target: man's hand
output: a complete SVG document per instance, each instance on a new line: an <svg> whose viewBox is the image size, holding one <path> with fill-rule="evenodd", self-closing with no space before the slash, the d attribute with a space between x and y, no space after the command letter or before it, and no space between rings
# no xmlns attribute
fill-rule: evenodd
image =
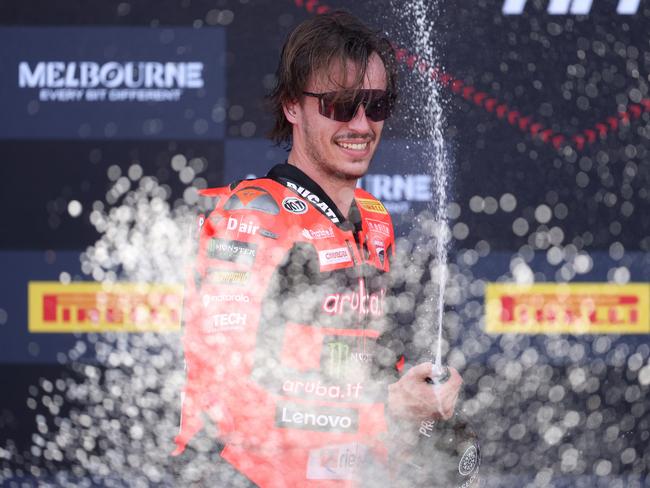
<svg viewBox="0 0 650 488"><path fill-rule="evenodd" d="M433 385L426 382L426 378L432 378L432 362L426 362L413 367L398 381L388 386L388 409L391 415L399 418L417 420L432 419L450 419L453 413L463 380L456 369L449 367L450 377L445 383L438 385Z"/></svg>

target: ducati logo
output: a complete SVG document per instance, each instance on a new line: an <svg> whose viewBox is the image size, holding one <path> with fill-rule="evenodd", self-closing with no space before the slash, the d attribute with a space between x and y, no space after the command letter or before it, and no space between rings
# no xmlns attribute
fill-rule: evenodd
<svg viewBox="0 0 650 488"><path fill-rule="evenodd" d="M339 223L339 219L334 211L328 206L326 202L322 201L319 197L307 189L287 180L284 184L310 202L315 206L327 217L334 223Z"/></svg>

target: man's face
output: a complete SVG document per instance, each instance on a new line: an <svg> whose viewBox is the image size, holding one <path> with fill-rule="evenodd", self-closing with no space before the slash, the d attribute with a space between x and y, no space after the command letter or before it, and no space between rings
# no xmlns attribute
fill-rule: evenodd
<svg viewBox="0 0 650 488"><path fill-rule="evenodd" d="M319 100L314 97L305 96L301 101L291 105L289 119L293 124L293 151L302 163L313 165L315 169L326 176L341 179L358 179L366 173L371 159L379 142L384 122L375 122L366 118L364 106L360 105L354 117L349 122L340 122L327 118L319 113ZM383 64L377 53L370 56L363 83L362 89L372 89L385 90L387 86L386 72ZM305 91L319 93L341 90L341 86L331 82L328 75L312 77ZM351 63L347 63L347 80L355 80L357 67ZM330 77L336 80L337 70Z"/></svg>

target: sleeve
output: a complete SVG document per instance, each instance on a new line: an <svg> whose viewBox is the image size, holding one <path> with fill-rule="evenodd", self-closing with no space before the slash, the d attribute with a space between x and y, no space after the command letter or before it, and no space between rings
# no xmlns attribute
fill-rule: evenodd
<svg viewBox="0 0 650 488"><path fill-rule="evenodd" d="M184 327L182 340L186 372L186 380L182 396L180 435L176 436L177 453L181 453L186 444L202 428L205 415L216 424L222 439L232 430L232 414L238 405L246 402L244 394L255 390L247 381L251 370L262 301L278 257L278 236L273 229L275 223L272 215L254 209L240 208L228 210L228 201L213 210L203 224L198 238L196 257L187 275L183 316Z"/></svg>

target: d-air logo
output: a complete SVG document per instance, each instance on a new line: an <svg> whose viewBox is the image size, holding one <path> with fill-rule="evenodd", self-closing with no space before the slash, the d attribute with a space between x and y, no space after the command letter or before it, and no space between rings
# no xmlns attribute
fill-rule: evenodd
<svg viewBox="0 0 650 488"><path fill-rule="evenodd" d="M282 428L332 432L345 433L356 432L358 429L358 413L356 409L344 408L328 408L324 407L316 408L312 408L303 404L284 403L280 404L276 407L276 425Z"/></svg>
<svg viewBox="0 0 650 488"><path fill-rule="evenodd" d="M355 199L360 206L367 211L380 214L388 214L386 209L380 201L372 199L360 198Z"/></svg>
<svg viewBox="0 0 650 488"><path fill-rule="evenodd" d="M349 250L346 248L343 247L339 248L319 251L319 261L322 266L329 265L351 262L352 260Z"/></svg>
<svg viewBox="0 0 650 488"><path fill-rule="evenodd" d="M324 202L317 196L308 190L301 186L295 184L291 182L287 181L285 185L299 194L320 209L324 215L330 219L334 223L338 223L340 221L333 210Z"/></svg>
<svg viewBox="0 0 650 488"><path fill-rule="evenodd" d="M588 15L591 10L593 0L549 0L548 4L547 13L553 15ZM522 15L528 0L505 0L503 4L502 13L505 15ZM640 0L619 0L617 4L617 8L616 12L620 15L633 15L637 13L640 2Z"/></svg>
<svg viewBox="0 0 650 488"><path fill-rule="evenodd" d="M255 235L259 227L252 221L244 222L243 218L241 221L238 219L233 217L229 217L227 224L227 230L236 230L240 233Z"/></svg>
<svg viewBox="0 0 650 488"><path fill-rule="evenodd" d="M286 197L282 202L282 207L286 210L291 213L298 214L302 214L306 213L308 208L306 203L302 200L298 198L294 197Z"/></svg>

